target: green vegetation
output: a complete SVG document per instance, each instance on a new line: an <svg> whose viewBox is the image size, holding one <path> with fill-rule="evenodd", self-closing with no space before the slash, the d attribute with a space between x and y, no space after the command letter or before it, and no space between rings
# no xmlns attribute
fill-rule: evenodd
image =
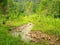
<svg viewBox="0 0 60 45"><path fill-rule="evenodd" d="M44 42L39 42L35 44L36 43L31 42L27 43L23 42L20 37L18 37L16 38L9 35L8 34L8 29L12 27L13 28L12 26L16 26L16 27L20 25L27 24L25 23L31 22L35 24L32 30L39 30L45 33L57 36L59 39L60 37L60 12L59 14L60 10L60 6L58 5L60 5L60 1L58 0L50 0L52 1L48 0L40 0L42 1L37 0L37 4L36 1L34 4L34 1L27 1L23 0L25 1L25 6L22 0L21 4L19 0L17 1L19 2L17 2L13 0L14 1L10 0L7 2L9 2L7 7L8 9L3 9L3 11L2 12L4 12L4 10L6 10L9 12L2 14L1 12L1 11L0 11L0 13L1 13L0 16L0 45L49 45L49 43L47 43L47 41L43 43ZM0 5L0 7L3 7L2 6L2 2ZM4 6L6 6L5 4ZM2 8L1 8L0 9L1 10Z"/></svg>

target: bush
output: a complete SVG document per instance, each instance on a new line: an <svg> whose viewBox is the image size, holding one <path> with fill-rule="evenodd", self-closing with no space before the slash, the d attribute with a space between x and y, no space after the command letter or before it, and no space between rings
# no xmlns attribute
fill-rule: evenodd
<svg viewBox="0 0 60 45"><path fill-rule="evenodd" d="M41 0L39 6L36 11L37 11L38 14L43 15L48 15L55 16L59 16L60 14L59 15L60 8L59 4L60 6L60 1L58 0Z"/></svg>

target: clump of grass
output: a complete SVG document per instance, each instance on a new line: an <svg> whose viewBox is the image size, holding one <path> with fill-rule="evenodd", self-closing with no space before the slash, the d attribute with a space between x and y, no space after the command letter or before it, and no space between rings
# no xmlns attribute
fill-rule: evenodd
<svg viewBox="0 0 60 45"><path fill-rule="evenodd" d="M19 25L22 25L32 21L31 22L34 23L34 26L32 30L40 30L44 32L47 32L47 31L51 33L50 30L57 33L55 33L60 35L59 33L60 33L59 29L60 30L59 26L60 27L60 23L59 22L60 22L60 19L56 19L51 16L43 16L43 15L37 15L37 14L33 14L33 15L25 15L26 16L22 15L22 16L20 16L17 18L16 19L12 19L7 21L7 25L12 25L12 26L19 26ZM56 32L57 31L57 32Z"/></svg>
<svg viewBox="0 0 60 45"><path fill-rule="evenodd" d="M21 40L20 38L15 38L7 35L7 32L10 27L9 26L20 26L20 25L27 24L28 22L31 22L34 23L34 26L32 30L40 30L40 31L43 31L44 33L52 34L52 35L55 35L59 37L60 34L60 31L59 30L60 30L60 19L53 18L52 16L43 16L43 15L37 15L37 14L33 14L33 15L21 15L21 16L17 16L16 17L14 16L12 17L12 15L9 17L9 19L6 18L6 17L2 17L2 18L0 18L0 25L1 27L0 27L1 30L0 30L0 39L1 41L0 41L1 43L0 43L1 45L7 45L8 44L8 45L46 45L46 44L43 44L43 43L37 43L37 44L34 43L32 42L29 42L28 44L22 41ZM2 25L3 20L5 21L6 24L5 24L5 26ZM17 18L17 17L19 17ZM15 40L16 39L16 40ZM23 42L23 43L22 42ZM47 45L48 45L48 44Z"/></svg>

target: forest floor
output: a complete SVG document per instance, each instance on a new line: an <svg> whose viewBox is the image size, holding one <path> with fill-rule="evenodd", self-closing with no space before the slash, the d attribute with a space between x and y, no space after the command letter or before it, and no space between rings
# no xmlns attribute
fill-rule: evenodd
<svg viewBox="0 0 60 45"><path fill-rule="evenodd" d="M52 36L53 35L56 37L60 38L60 19L51 17L52 16L41 16L34 14L36 15L23 16L23 15L18 17L17 19L17 16L11 16L10 15L9 20L7 16L0 16L0 45L52 45L50 44L49 44L47 40L41 41L36 43L32 42L26 43L20 39L22 38L20 37L18 37L16 38L9 35L8 36L8 32L9 28L14 27L21 26L28 23L28 22L32 22L34 25L35 23L35 25L32 30L32 31L36 31L39 30L43 32L42 34L45 34L43 35L47 34L48 36L48 34ZM60 43L58 44L57 42L56 45L59 45ZM60 40L57 41L60 42ZM38 36L39 36L39 35L38 34ZM22 42L23 42L23 43L22 44Z"/></svg>

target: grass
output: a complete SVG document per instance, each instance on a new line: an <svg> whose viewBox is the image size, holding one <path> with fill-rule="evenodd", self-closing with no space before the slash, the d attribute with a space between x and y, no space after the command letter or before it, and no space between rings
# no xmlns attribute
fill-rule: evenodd
<svg viewBox="0 0 60 45"><path fill-rule="evenodd" d="M52 16L46 16L34 14L30 15L22 15L24 14L17 16L15 14L15 16L11 14L9 15L9 19L7 19L7 16L0 16L0 45L50 45L46 43L48 42L46 41L45 43L41 42L39 44L39 42L36 44L32 42L26 43L22 41L20 37L18 37L16 38L8 35L8 28L9 30L10 26L17 26L25 24L29 22L31 22L35 25L34 26L32 30L39 30L45 32L43 33L47 33L50 34L55 35L60 38L60 19L53 18ZM2 24L3 22L3 21L7 24ZM12 28L13 28L14 27L12 27Z"/></svg>

